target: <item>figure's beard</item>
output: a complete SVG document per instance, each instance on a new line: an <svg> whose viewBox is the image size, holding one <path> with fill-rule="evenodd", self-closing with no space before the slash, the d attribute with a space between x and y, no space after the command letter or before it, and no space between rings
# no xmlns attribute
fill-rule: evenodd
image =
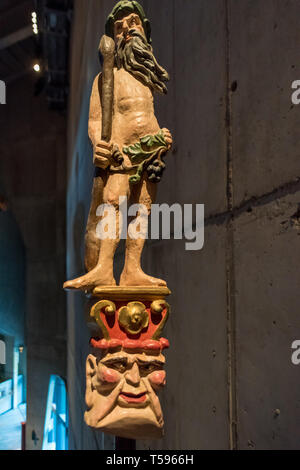
<svg viewBox="0 0 300 470"><path fill-rule="evenodd" d="M159 65L155 58L151 45L147 41L145 37L139 32L135 30L131 30L128 34L132 37L126 42L125 38L121 38L117 46L116 53L116 61L118 68L122 67L145 85L150 87L154 91L166 94L167 92L167 88L164 82L169 81L169 76L165 69Z"/></svg>

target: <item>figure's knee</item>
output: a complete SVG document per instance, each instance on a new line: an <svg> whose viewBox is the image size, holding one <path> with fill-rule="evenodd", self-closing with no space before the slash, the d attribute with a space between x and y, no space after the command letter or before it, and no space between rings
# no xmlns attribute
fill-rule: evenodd
<svg viewBox="0 0 300 470"><path fill-rule="evenodd" d="M128 199L129 191L129 186L128 175L124 174L116 174L109 177L107 184L104 190L103 197L104 203L112 205L115 209L119 209L120 204L124 201L124 197Z"/></svg>
<svg viewBox="0 0 300 470"><path fill-rule="evenodd" d="M151 209L153 201L151 197L149 196L145 196L140 199L139 204L141 204L143 207L144 205L145 211L146 209L149 216L151 212Z"/></svg>

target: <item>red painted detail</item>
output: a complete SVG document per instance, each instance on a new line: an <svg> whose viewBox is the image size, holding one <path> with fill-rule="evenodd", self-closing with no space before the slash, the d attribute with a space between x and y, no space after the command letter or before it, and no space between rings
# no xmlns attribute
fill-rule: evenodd
<svg viewBox="0 0 300 470"><path fill-rule="evenodd" d="M120 374L116 371L112 369L108 368L102 368L102 370L100 372L100 379L103 383L104 382L111 384L118 383L120 380Z"/></svg>
<svg viewBox="0 0 300 470"><path fill-rule="evenodd" d="M165 338L160 338L159 342L160 342L162 349L166 349L170 347L170 345L169 340L168 340Z"/></svg>
<svg viewBox="0 0 300 470"><path fill-rule="evenodd" d="M156 371L152 373L148 376L149 381L155 386L164 386L166 383L166 372L163 370L159 370L161 371Z"/></svg>
<svg viewBox="0 0 300 470"><path fill-rule="evenodd" d="M159 350L161 349L161 345L159 341L153 340L146 340L142 342L142 347L143 349L152 350Z"/></svg>
<svg viewBox="0 0 300 470"><path fill-rule="evenodd" d="M136 340L132 339L118 340L120 339L113 339L108 341L104 339L100 340L94 339L96 338L91 338L90 343L93 348L98 349L106 350L107 349L114 349L118 347L122 347L125 349L132 349L130 350L139 349L153 351L163 350L164 349L169 348L170 344L168 340L164 338L162 338L158 341L150 339L142 341L137 339Z"/></svg>
<svg viewBox="0 0 300 470"><path fill-rule="evenodd" d="M141 349L142 347L142 341L138 340L126 339L127 340L123 341L123 348L130 349Z"/></svg>
<svg viewBox="0 0 300 470"><path fill-rule="evenodd" d="M108 342L109 344L109 348L116 348L121 346L122 348L123 342L124 341L117 339L113 339Z"/></svg>
<svg viewBox="0 0 300 470"><path fill-rule="evenodd" d="M97 340L93 338L91 338L90 342L91 346L97 349L108 349L108 341L104 339L100 340Z"/></svg>
<svg viewBox="0 0 300 470"><path fill-rule="evenodd" d="M123 399L127 402L130 403L143 403L146 399L147 398L146 391L145 393L137 395L124 393L121 393L120 396Z"/></svg>
<svg viewBox="0 0 300 470"><path fill-rule="evenodd" d="M139 334L135 335L130 334L126 333L125 329L121 327L118 321L118 316L120 308L125 306L128 304L124 302L116 302L116 306L117 310L115 314L111 316L106 315L103 311L100 312L100 316L106 328L111 339L125 340L127 339L144 341L145 340L150 340L152 337L167 313L167 308L165 308L161 314L155 314L151 312L151 302L144 302L147 311L149 316L149 323L148 327L143 330Z"/></svg>
<svg viewBox="0 0 300 470"><path fill-rule="evenodd" d="M21 425L22 432L21 443L21 450L24 451L26 450L26 422L22 422Z"/></svg>

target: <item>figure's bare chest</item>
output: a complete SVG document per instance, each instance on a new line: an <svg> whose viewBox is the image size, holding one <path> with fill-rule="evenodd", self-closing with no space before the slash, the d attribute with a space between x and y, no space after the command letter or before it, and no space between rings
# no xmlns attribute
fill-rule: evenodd
<svg viewBox="0 0 300 470"><path fill-rule="evenodd" d="M143 85L140 81L136 79L129 73L122 69L120 70L115 70L114 97L115 107L115 111L124 114L132 112L151 112L153 109L153 97L152 93L148 87Z"/></svg>

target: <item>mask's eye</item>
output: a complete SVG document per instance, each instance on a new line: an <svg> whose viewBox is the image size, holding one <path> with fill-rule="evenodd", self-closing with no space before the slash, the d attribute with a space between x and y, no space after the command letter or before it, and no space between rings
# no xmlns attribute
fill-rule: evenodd
<svg viewBox="0 0 300 470"><path fill-rule="evenodd" d="M112 369L117 370L117 371L122 373L125 372L125 371L127 367L127 360L125 359L122 359L118 360L109 362L105 362L105 366Z"/></svg>
<svg viewBox="0 0 300 470"><path fill-rule="evenodd" d="M147 363L139 363L139 368L141 375L147 375L157 370L161 370L162 369L162 365L154 362L151 362Z"/></svg>

